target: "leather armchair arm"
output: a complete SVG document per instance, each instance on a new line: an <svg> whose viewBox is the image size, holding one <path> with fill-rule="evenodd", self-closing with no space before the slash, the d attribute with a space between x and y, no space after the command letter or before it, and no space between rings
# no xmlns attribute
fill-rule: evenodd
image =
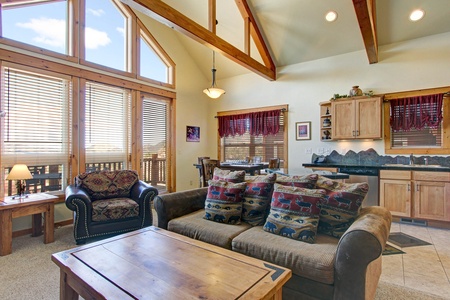
<svg viewBox="0 0 450 300"><path fill-rule="evenodd" d="M142 218L142 227L151 226L153 222L153 217L151 207L151 202L158 193L158 190L152 186L148 184L143 181L139 180L132 188L130 192L130 198L134 200L139 204L140 210L140 215Z"/></svg>
<svg viewBox="0 0 450 300"><path fill-rule="evenodd" d="M83 202L86 206L91 207L91 202L92 202L88 194L84 189L77 187L74 185L70 185L66 188L65 193L65 201L66 205L70 210L75 211L77 210L76 205L73 200L76 198Z"/></svg>
<svg viewBox="0 0 450 300"><path fill-rule="evenodd" d="M392 218L390 213L386 208L377 206L362 208L358 217L348 230L344 233L339 242L336 255L335 266L335 292L334 299L366 299L368 290L368 282L376 281L375 286L378 281L381 270L373 276L367 271L370 263L379 258L384 250L389 235Z"/></svg>
<svg viewBox="0 0 450 300"><path fill-rule="evenodd" d="M204 208L208 189L207 187L184 191L182 191L173 193L156 196L154 202L155 209L157 213L158 219L158 227L165 229L167 230L168 222L173 219L190 213L198 210Z"/></svg>

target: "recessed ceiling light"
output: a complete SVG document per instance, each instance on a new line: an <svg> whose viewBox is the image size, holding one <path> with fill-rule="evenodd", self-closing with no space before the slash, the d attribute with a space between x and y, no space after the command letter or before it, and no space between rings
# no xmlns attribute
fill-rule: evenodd
<svg viewBox="0 0 450 300"><path fill-rule="evenodd" d="M337 18L337 13L334 11L330 11L326 14L325 18L328 22L332 22L336 20Z"/></svg>
<svg viewBox="0 0 450 300"><path fill-rule="evenodd" d="M410 14L409 19L414 22L419 20L422 19L425 13L422 9L417 9L415 10Z"/></svg>

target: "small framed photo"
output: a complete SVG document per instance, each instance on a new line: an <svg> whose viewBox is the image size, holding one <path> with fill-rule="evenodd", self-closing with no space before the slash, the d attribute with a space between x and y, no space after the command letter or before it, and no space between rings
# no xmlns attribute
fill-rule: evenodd
<svg viewBox="0 0 450 300"><path fill-rule="evenodd" d="M310 140L311 138L311 122L309 121L307 122L296 122L296 140Z"/></svg>
<svg viewBox="0 0 450 300"><path fill-rule="evenodd" d="M200 127L192 126L187 126L186 133L186 141L189 142L200 142Z"/></svg>

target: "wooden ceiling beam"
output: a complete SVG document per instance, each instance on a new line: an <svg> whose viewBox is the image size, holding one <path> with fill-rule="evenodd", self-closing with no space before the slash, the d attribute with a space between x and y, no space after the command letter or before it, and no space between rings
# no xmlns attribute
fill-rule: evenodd
<svg viewBox="0 0 450 300"><path fill-rule="evenodd" d="M276 68L271 55L265 42L261 32L246 0L235 0L235 1L240 12L246 23L247 22L247 18L250 23L250 32L251 36L262 59L265 65L271 69L276 70ZM247 35L245 38L248 39ZM250 52L247 53L250 55Z"/></svg>
<svg viewBox="0 0 450 300"><path fill-rule="evenodd" d="M370 65L378 62L378 47L376 27L376 17L375 0L353 0L353 4L363 39Z"/></svg>
<svg viewBox="0 0 450 300"><path fill-rule="evenodd" d="M119 0L122 2L148 16L162 23L167 25L189 37L223 55L242 66L259 75L269 80L276 80L276 67L268 67L262 64L234 46L219 37L213 33L171 7L160 0Z"/></svg>

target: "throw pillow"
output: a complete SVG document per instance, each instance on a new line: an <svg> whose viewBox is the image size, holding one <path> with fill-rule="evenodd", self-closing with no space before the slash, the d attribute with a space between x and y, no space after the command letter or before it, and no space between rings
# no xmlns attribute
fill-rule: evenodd
<svg viewBox="0 0 450 300"><path fill-rule="evenodd" d="M351 225L358 215L360 208L369 188L368 183L347 183L339 182L320 176L317 182L317 188L323 189L327 192L322 204L318 231L325 234L340 238L343 234Z"/></svg>
<svg viewBox="0 0 450 300"><path fill-rule="evenodd" d="M225 181L213 180L209 180L209 183L207 197L205 203L205 219L221 223L232 224L240 224L240 218L241 220L243 195L245 190L246 184L245 182L239 183L233 183Z"/></svg>
<svg viewBox="0 0 450 300"><path fill-rule="evenodd" d="M314 243L317 231L317 227L319 222L320 206L326 191L319 189L308 189L286 186L275 184L271 205L270 212L264 225L263 229L268 232L310 243Z"/></svg>
<svg viewBox="0 0 450 300"><path fill-rule="evenodd" d="M245 177L245 171L239 171L223 170L215 167L213 175L213 180L219 180L231 182L235 183L242 182L244 181Z"/></svg>
<svg viewBox="0 0 450 300"><path fill-rule="evenodd" d="M253 226L259 226L264 224L270 204L274 184L278 174L273 173L273 174L254 176L245 176L245 182L247 183L245 191L242 212L242 221L246 222Z"/></svg>
<svg viewBox="0 0 450 300"><path fill-rule="evenodd" d="M282 175L277 177L276 183L287 186L293 186L303 188L311 189L315 189L317 180L318 180L318 175L316 174L308 174L306 175L298 175L286 176Z"/></svg>

